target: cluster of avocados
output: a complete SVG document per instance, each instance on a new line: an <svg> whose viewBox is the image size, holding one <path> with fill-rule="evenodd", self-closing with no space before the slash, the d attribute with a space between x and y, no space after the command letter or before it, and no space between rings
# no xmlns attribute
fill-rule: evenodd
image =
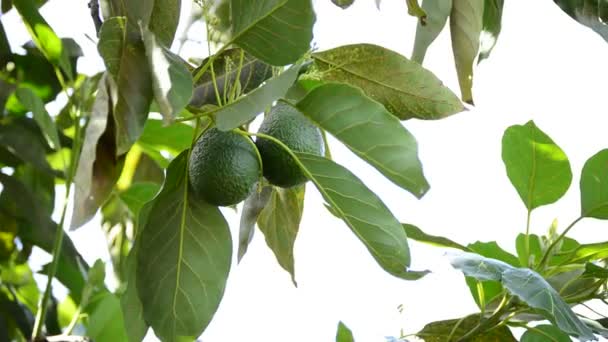
<svg viewBox="0 0 608 342"><path fill-rule="evenodd" d="M189 165L189 180L196 195L210 204L217 206L230 206L241 202L253 191L263 175L270 184L280 187L287 188L305 183L307 179L291 156L280 146L268 139L256 137L255 144L251 138L234 131L221 131L215 127L206 131L198 140L192 150ZM265 117L258 132L278 139L293 151L322 155L324 150L323 138L320 130L298 110L283 102L278 102ZM261 157L263 166L259 163L258 152Z"/></svg>

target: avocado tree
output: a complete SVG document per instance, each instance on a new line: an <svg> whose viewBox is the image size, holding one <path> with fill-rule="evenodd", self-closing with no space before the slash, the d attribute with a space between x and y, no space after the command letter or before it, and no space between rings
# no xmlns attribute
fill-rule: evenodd
<svg viewBox="0 0 608 342"><path fill-rule="evenodd" d="M595 299L606 301L607 243L581 244L566 235L583 218L607 219L608 154L604 149L589 159L581 174L581 215L560 233L556 223L545 237L531 234L528 227L516 240L518 256L511 255L493 243L458 244L447 238L428 235L416 226L399 222L375 192L345 166L332 160L330 135L400 188L421 199L429 189L415 139L406 127L408 119L437 120L465 111L465 104L474 105L473 74L475 63L488 58L501 30L503 0L406 0L409 12L418 23L411 59L376 44L352 44L321 51L311 48L316 11L311 0L196 1L196 12L189 22L205 24L210 54L197 60L184 60L177 49L171 50L180 18L181 0L93 0L89 4L99 56L103 59L106 71L93 75L79 74L77 64L83 53L74 40L58 37L39 11L45 0L1 1L2 13L17 12L32 38L20 52L8 43L11 31L0 25L0 264L0 340L68 341L76 331L95 341L141 341L150 328L161 341L193 341L207 328L220 304L233 261L244 258L257 225L282 268L295 280L293 249L302 217L306 187L314 187L323 197L328 214L341 219L385 272L409 282L423 277L430 271L412 269L408 238L461 251L449 255L452 265L463 272L481 312L458 319L431 323L415 335L427 341L515 341L510 326L527 329L521 340L591 340L608 333L605 320L589 320L570 308ZM573 177L567 156L555 142L531 121L505 130L502 155L508 176L526 206L528 221L535 208L558 201L569 187ZM87 264L64 230L82 227L100 211L119 290L107 289L103 262ZM461 95L457 96L423 65L426 50L448 23ZM608 3L603 0L555 0L567 14L607 38ZM53 260L38 271L49 279L39 288L28 261L34 246L51 253ZM75 306L68 319L62 318L52 288L54 278L66 287ZM233 237L219 207L234 207L240 211L239 237ZM353 341L353 336L344 324L338 324L337 341ZM56 189L63 188L64 199L55 206ZM332 0L338 6L346 8L354 2ZM251 123L259 117L262 123L258 130Z"/></svg>

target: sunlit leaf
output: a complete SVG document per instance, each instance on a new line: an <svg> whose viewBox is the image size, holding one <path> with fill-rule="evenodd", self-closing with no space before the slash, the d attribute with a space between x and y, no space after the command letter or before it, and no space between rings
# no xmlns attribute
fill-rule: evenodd
<svg viewBox="0 0 608 342"><path fill-rule="evenodd" d="M296 62L303 54L309 50L313 34L313 25L315 21L315 15L310 0L260 0L256 1L242 0L232 0L231 5L232 42L238 45L256 57L270 64L280 66Z"/></svg>
<svg viewBox="0 0 608 342"><path fill-rule="evenodd" d="M585 217L591 217L601 219L608 219L608 189L606 186L608 183L608 149L605 149L592 156L585 164L583 168L580 181L581 201L581 215Z"/></svg>
<svg viewBox="0 0 608 342"><path fill-rule="evenodd" d="M534 121L530 121L524 125L515 125L508 128L505 132L502 139L502 158L506 168L508 177L515 188L527 209L531 210L540 206L555 202L563 196L571 184L572 174L569 161L565 153L554 141L535 125Z"/></svg>
<svg viewBox="0 0 608 342"><path fill-rule="evenodd" d="M140 143L158 150L166 150L174 155L177 155L186 149L190 147L194 131L193 127L183 123L174 123L166 127L160 120L148 119L144 127L144 130L138 141Z"/></svg>
<svg viewBox="0 0 608 342"><path fill-rule="evenodd" d="M416 140L401 124L398 119L385 110L383 106L365 96L361 90L344 84L327 84L318 87L311 91L304 99L297 103L297 108L319 126L336 137L352 151L379 171L390 180L419 198L423 196L430 187L424 176L421 163L418 157L418 149ZM365 139L360 138L365 135Z"/></svg>
<svg viewBox="0 0 608 342"><path fill-rule="evenodd" d="M128 207L134 217L138 216L141 209L145 204L154 198L160 188L159 184L150 182L134 183L127 189L119 194L120 198Z"/></svg>
<svg viewBox="0 0 608 342"><path fill-rule="evenodd" d="M355 44L315 53L312 56L321 73L321 77L323 81L346 83L353 86L361 88L368 96L384 105L388 111L403 120L412 118L429 119L440 119L464 110L463 105L454 93L446 87L442 83L435 75L418 64L393 51L376 45L366 44Z"/></svg>
<svg viewBox="0 0 608 342"><path fill-rule="evenodd" d="M355 342L352 332L343 322L339 322L337 331L336 336L336 342Z"/></svg>

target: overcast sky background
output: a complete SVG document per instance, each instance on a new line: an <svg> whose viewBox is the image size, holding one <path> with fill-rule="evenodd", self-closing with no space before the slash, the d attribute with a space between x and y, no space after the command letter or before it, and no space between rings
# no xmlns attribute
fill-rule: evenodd
<svg viewBox="0 0 608 342"><path fill-rule="evenodd" d="M599 36L571 19L549 0L535 1L513 0L505 3L502 34L491 57L476 69L474 93L476 108L441 121L410 121L403 123L418 139L421 159L432 190L421 200L398 188L335 141L331 141L334 159L349 168L377 193L401 221L416 224L428 233L446 236L464 244L476 241L497 241L506 250L514 252L514 238L525 229L526 211L516 192L509 183L501 158L501 137L506 127L532 119L561 146L570 158L574 176L570 191L558 203L537 209L532 218L532 233L543 234L555 217L560 221L560 231L580 213L578 179L585 160L608 145L606 110L606 91L608 44ZM214 319L202 336L204 342L241 341L333 341L338 321L342 320L353 330L357 341L382 341L384 336L415 332L430 321L460 317L477 311L462 275L450 267L441 249L411 243L414 269L432 269L432 274L417 282L408 282L390 276L380 268L344 223L325 211L322 199L313 186L308 185L302 224L295 248L297 289L293 286L288 273L281 269L258 231L241 265L233 265L223 301ZM352 43L374 43L410 56L417 21L408 15L404 0L384 0L379 12L372 0L357 0L349 10L338 9L328 0L318 0L314 2L317 15L314 44L321 50ZM41 11L60 37L73 37L86 53L79 63L79 72L91 74L104 69L94 43L84 35L95 36L85 1L54 0ZM459 93L447 27L428 52L425 65L455 92ZM100 259L110 261L97 216L92 222L70 235L88 262ZM608 227L601 221L586 218L571 234L582 242L608 240ZM13 47L19 46L30 38L14 12L2 18ZM206 57L206 45L191 43L183 50L185 57ZM238 234L238 215L230 210L224 210L236 241ZM204 42L205 34L199 29L192 32L190 38ZM36 260L39 265L50 258L38 252ZM183 14L188 13L190 3L185 1ZM155 341L150 333L147 340Z"/></svg>

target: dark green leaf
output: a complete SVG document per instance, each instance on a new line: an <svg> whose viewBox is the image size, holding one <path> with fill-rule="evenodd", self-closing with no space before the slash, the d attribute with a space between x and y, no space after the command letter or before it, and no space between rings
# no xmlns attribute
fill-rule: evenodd
<svg viewBox="0 0 608 342"><path fill-rule="evenodd" d="M571 184L572 174L569 161L565 153L554 141L535 125L532 120L524 125L515 125L508 128L505 132L502 139L502 158L506 168L508 177L528 210L534 209L540 206L555 202L563 196Z"/></svg>
<svg viewBox="0 0 608 342"><path fill-rule="evenodd" d="M444 237L430 235L424 232L419 228L413 225L409 224L402 224L403 227L409 239L412 239L421 242L436 246L443 247L454 248L459 249L465 251L469 251L468 248L453 241Z"/></svg>
<svg viewBox="0 0 608 342"><path fill-rule="evenodd" d="M581 215L585 217L591 217L601 219L608 219L608 188L605 187L608 183L608 149L604 149L588 159L583 168L580 181L581 201Z"/></svg>
<svg viewBox="0 0 608 342"><path fill-rule="evenodd" d="M354 0L332 0L333 3L337 6L343 9L345 9L351 6L354 2Z"/></svg>
<svg viewBox="0 0 608 342"><path fill-rule="evenodd" d="M181 8L181 0L155 0L153 9L150 17L149 28L155 35L163 46L170 49L176 32L179 21Z"/></svg>
<svg viewBox="0 0 608 342"><path fill-rule="evenodd" d="M455 319L435 322L427 324L421 331L415 334L426 342L445 342L451 337L451 341L456 341L478 325L480 321L480 315L471 315L461 319ZM498 342L515 342L517 341L507 326L502 327L490 330L490 331L476 335L465 341L470 342L485 342L489 341Z"/></svg>
<svg viewBox="0 0 608 342"><path fill-rule="evenodd" d="M16 168L12 176L14 178L18 180L26 186L32 194L35 194L41 213L43 213L50 217L54 211L55 199L55 178L47 173L41 172L31 165L29 164L24 164Z"/></svg>
<svg viewBox="0 0 608 342"><path fill-rule="evenodd" d="M452 0L423 0L421 7L427 14L424 26L419 19L417 27L414 46L411 59L417 63L422 64L428 48L442 31L452 10Z"/></svg>
<svg viewBox="0 0 608 342"><path fill-rule="evenodd" d="M388 111L403 120L412 118L427 119L440 119L464 110L462 103L436 76L418 64L393 51L376 45L366 44L345 45L334 49L312 54L315 62L321 73L322 80L326 81L346 83L362 89L368 96L384 105Z"/></svg>
<svg viewBox="0 0 608 342"><path fill-rule="evenodd" d="M0 320L5 314L7 318L12 319L23 335L29 337L33 331L34 318L30 310L22 304L17 301L4 289L0 288ZM11 339L7 339L6 341L11 341ZM1 332L0 337L2 337Z"/></svg>
<svg viewBox="0 0 608 342"><path fill-rule="evenodd" d="M72 70L67 52L63 45L62 40L58 38L55 33L38 11L38 7L34 0L20 0L14 3L14 4L30 34L34 42L49 62L60 68L68 75L69 78L73 78Z"/></svg>
<svg viewBox="0 0 608 342"><path fill-rule="evenodd" d="M342 142L352 151L374 167L394 183L420 198L424 195L430 187L424 176L421 163L418 157L417 141L401 124L398 119L385 110L383 106L365 96L361 90L344 84L328 84L317 87L295 106L319 126L333 135ZM365 139L360 138L365 135Z"/></svg>
<svg viewBox="0 0 608 342"><path fill-rule="evenodd" d="M423 275L408 272L410 261L409 249L406 235L400 224L380 199L353 174L345 168L325 158L305 153L297 153L297 156L304 167L303 171L319 190L323 197L353 232L365 245L374 258L386 271L395 276L405 279L417 279Z"/></svg>
<svg viewBox="0 0 608 342"><path fill-rule="evenodd" d="M3 25L1 21L0 23L0 70L4 70L5 65L11 60L11 56L12 54L9 42Z"/></svg>
<svg viewBox="0 0 608 342"><path fill-rule="evenodd" d="M286 189L278 188L273 188L269 203L264 207L257 220L258 225L265 237L267 245L270 247L282 268L290 273L293 283L297 286L295 275L294 257L293 250L303 212L305 188L304 186L299 186Z"/></svg>
<svg viewBox="0 0 608 342"><path fill-rule="evenodd" d="M115 130L111 109L111 101L108 95L107 77L102 77L99 83L99 88L86 130L77 170L74 178L75 192L74 207L71 224L71 228L75 229L81 226L92 218L98 209L107 199L120 175L124 161L124 156L116 158Z"/></svg>
<svg viewBox="0 0 608 342"><path fill-rule="evenodd" d="M478 63L487 58L488 58L496 43L502 27L502 17L504 2L504 0L485 0L483 16L483 27L480 39L480 47Z"/></svg>
<svg viewBox="0 0 608 342"><path fill-rule="evenodd" d="M601 279L608 279L608 269L603 267L601 267L592 263L586 263L585 266L585 271L583 275L585 277L591 277Z"/></svg>
<svg viewBox="0 0 608 342"><path fill-rule="evenodd" d="M166 150L174 155L177 155L186 149L190 147L194 131L193 127L183 123L174 123L168 126L166 126L159 120L148 119L144 127L144 130L138 142L158 150Z"/></svg>
<svg viewBox="0 0 608 342"><path fill-rule="evenodd" d="M0 145L8 150L11 154L25 162L30 163L40 171L52 175L56 174L46 160L46 154L48 147L46 140L37 126L32 120L23 118L12 120L8 120L0 124Z"/></svg>
<svg viewBox="0 0 608 342"><path fill-rule="evenodd" d="M316 18L310 0L260 0L256 1L242 0L233 0L231 4L232 36L231 42L235 43L256 57L272 65L283 66L295 62L305 53L309 50L313 34L313 26Z"/></svg>
<svg viewBox="0 0 608 342"><path fill-rule="evenodd" d="M105 21L100 31L98 48L111 76L110 86L111 90L110 94L116 93L117 98L113 99L113 112L116 130L116 155L121 155L126 153L141 134L148 115L148 111L153 97L152 79L146 58L143 44L138 38L127 34L127 27L124 18L115 17ZM141 5L139 1L126 2L134 7L136 2L143 9L149 1L145 1L145 5Z"/></svg>
<svg viewBox="0 0 608 342"><path fill-rule="evenodd" d="M255 225L261 212L267 204L273 191L272 186L266 186L259 191L256 191L249 196L244 202L240 220L239 235L239 244L237 256L238 263L240 262L247 251L249 245L253 237Z"/></svg>
<svg viewBox="0 0 608 342"><path fill-rule="evenodd" d="M608 41L608 25L606 24L608 21L608 2L605 0L554 0L555 3L566 13L581 24L590 28L600 35L604 40Z"/></svg>
<svg viewBox="0 0 608 342"><path fill-rule="evenodd" d="M474 104L472 91L473 85L473 70L474 62L478 55L480 42L480 35L483 28L484 0L459 0L453 2L452 12L450 16L450 29L455 63L461 91L462 100L470 104Z"/></svg>
<svg viewBox="0 0 608 342"><path fill-rule="evenodd" d="M230 89L234 86L238 79L238 83L242 93L247 93L256 88L273 75L272 67L239 48L235 48L226 50L220 54L213 57L213 69L218 90L220 97L224 103L228 103ZM213 79L210 66L202 74L197 82L190 105L200 107L207 104L218 105L217 97L213 83ZM200 67L194 70L193 74L198 76L204 66L209 62L209 57L202 62Z"/></svg>
<svg viewBox="0 0 608 342"><path fill-rule="evenodd" d="M120 198L128 207L134 217L138 217L141 209L146 203L152 200L157 193L160 187L157 183L147 182L137 183L133 184L127 189L119 194Z"/></svg>
<svg viewBox="0 0 608 342"><path fill-rule="evenodd" d="M36 121L42 132L45 136L50 147L56 150L61 146L57 129L53 120L45 108L42 100L29 88L17 88L16 93L17 97L21 103L25 105L26 108L32 112L35 121Z"/></svg>
<svg viewBox="0 0 608 342"><path fill-rule="evenodd" d="M163 116L165 123L171 123L177 114L181 112L189 102L193 93L193 81L189 71L178 56L174 54L166 48L160 45L152 31L142 27L142 34L151 75L152 75L154 97L160 108L160 112Z"/></svg>
<svg viewBox="0 0 608 342"><path fill-rule="evenodd" d="M355 342L352 332L343 322L339 322L336 337L336 342Z"/></svg>
<svg viewBox="0 0 608 342"><path fill-rule="evenodd" d="M141 234L136 267L138 293L143 305L144 318L153 328L156 334L163 340L176 341L180 336L193 339L200 335L211 320L222 298L231 263L232 245L229 228L218 209L195 198L189 188L187 178L187 167L188 153L184 152L169 165L165 182L160 193L152 203L150 214Z"/></svg>
<svg viewBox="0 0 608 342"><path fill-rule="evenodd" d="M153 12L156 0L107 0L109 8L109 16L107 21L112 19L111 17L116 17L120 16L128 18L129 29L130 33L139 32L139 26L140 21L146 28L150 22L150 18Z"/></svg>
<svg viewBox="0 0 608 342"><path fill-rule="evenodd" d="M122 313L119 300L115 295L108 293L99 302L89 317L89 323L87 329L87 335L97 342L106 342L127 341L127 337L124 326Z"/></svg>
<svg viewBox="0 0 608 342"><path fill-rule="evenodd" d="M569 342L572 340L568 335L557 328L551 325L539 325L528 329L522 336L520 342Z"/></svg>
<svg viewBox="0 0 608 342"><path fill-rule="evenodd" d="M281 73L280 75L269 80L261 87L254 90L248 94L223 107L215 113L216 125L220 130L227 131L236 128L254 118L263 112L269 107L278 99L284 96L288 89L295 81L298 75L301 65L296 65ZM303 0L304 3L310 0Z"/></svg>

